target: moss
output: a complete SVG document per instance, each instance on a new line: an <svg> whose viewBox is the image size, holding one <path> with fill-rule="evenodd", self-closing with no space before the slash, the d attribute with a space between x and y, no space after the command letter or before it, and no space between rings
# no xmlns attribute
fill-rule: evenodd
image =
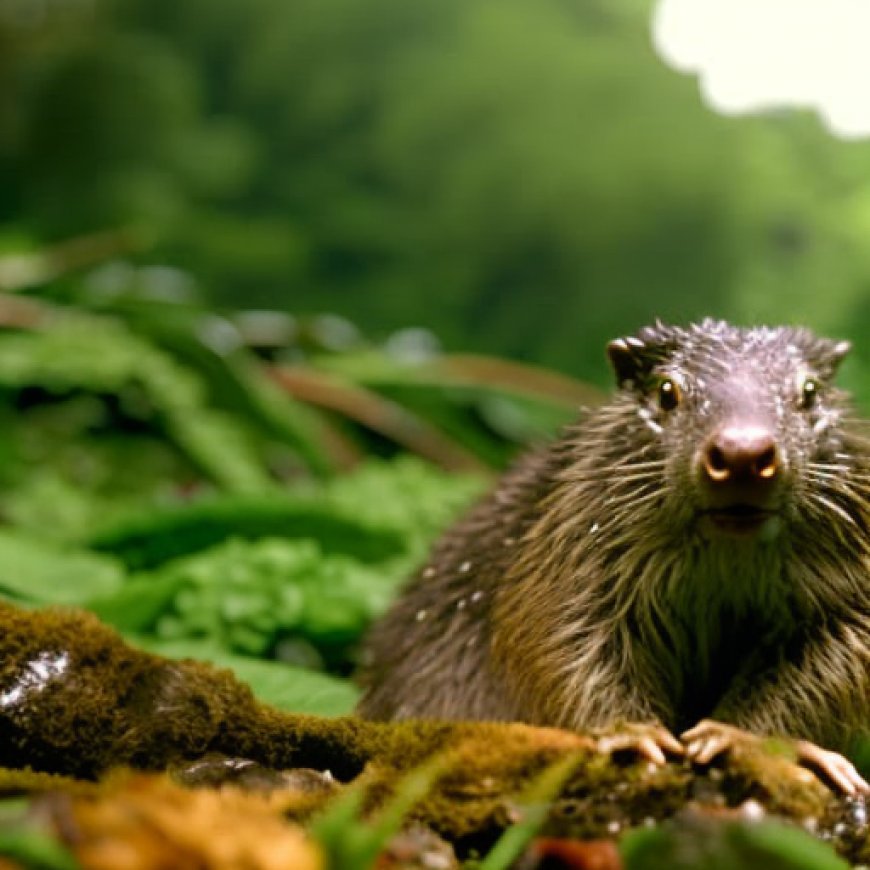
<svg viewBox="0 0 870 870"><path fill-rule="evenodd" d="M172 758L193 758L205 751L222 729L229 709L241 716L254 715L256 705L249 689L235 681L230 673L194 663L175 663L132 649L94 617L76 611L58 610L23 612L5 603L0 606L0 766L29 766L36 770L92 779L113 766L127 764L148 769L162 769Z"/></svg>
<svg viewBox="0 0 870 870"><path fill-rule="evenodd" d="M329 772L341 782L359 781L367 786L367 807L371 810L393 794L403 775L435 754L443 754L442 772L434 788L414 810L413 816L453 842L482 848L518 815L517 797L541 771L570 754L577 758L576 767L553 806L546 832L571 837L611 837L627 828L675 816L689 804L708 813L728 812L751 799L772 813L801 822L812 819L819 833L829 835L836 827L843 852L866 855L867 832L857 815L850 821L848 805L782 753L772 753L759 740L735 747L720 765L695 769L686 761L659 766L600 753L592 737L520 724L421 722L376 723L350 717L332 719L283 713L263 705L228 671L190 660L176 662L133 649L91 615L69 610L25 611L0 603L0 767L33 769L21 774L0 771L0 787L41 791L55 783L64 791L70 782L46 777L48 773L94 781L120 766L145 770L186 769L210 757L245 758L273 771L303 768ZM287 805L288 814L307 818L332 796L333 789L308 792ZM266 775L257 787L269 787Z"/></svg>

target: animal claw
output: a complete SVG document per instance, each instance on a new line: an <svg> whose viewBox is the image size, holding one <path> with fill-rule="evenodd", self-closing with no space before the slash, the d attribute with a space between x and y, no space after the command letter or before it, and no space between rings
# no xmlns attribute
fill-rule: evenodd
<svg viewBox="0 0 870 870"><path fill-rule="evenodd" d="M870 786L850 761L838 753L823 749L815 744L808 741L797 741L796 748L800 762L805 765L820 773L844 793L850 796L870 794Z"/></svg>
<svg viewBox="0 0 870 870"><path fill-rule="evenodd" d="M701 764L708 764L717 757L726 752L739 742L752 742L756 740L754 736L738 728L714 720L706 719L681 734L681 738L685 745L685 750L690 759Z"/></svg>
<svg viewBox="0 0 870 870"><path fill-rule="evenodd" d="M683 755L685 751L681 743L666 729L659 725L639 723L620 726L618 731L598 737L597 746L599 751L609 755L621 752L630 752L657 765L666 764L666 752L677 755Z"/></svg>
<svg viewBox="0 0 870 870"><path fill-rule="evenodd" d="M810 769L842 793L851 796L870 793L870 787L851 762L838 753L824 749L809 741L799 740L792 743L800 765ZM758 743L761 738L734 726L712 720L706 719L681 734L686 753L691 760L699 764L706 765L739 743Z"/></svg>

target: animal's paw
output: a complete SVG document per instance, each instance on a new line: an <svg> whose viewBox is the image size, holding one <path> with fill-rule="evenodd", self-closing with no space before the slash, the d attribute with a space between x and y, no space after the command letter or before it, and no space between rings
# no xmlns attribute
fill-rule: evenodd
<svg viewBox="0 0 870 870"><path fill-rule="evenodd" d="M796 754L798 763L812 770L841 793L852 796L870 794L870 786L857 771L853 764L840 754L824 749L807 740L790 741ZM757 744L763 739L734 726L712 720L703 720L681 735L689 759L700 764L707 764L739 744Z"/></svg>
<svg viewBox="0 0 870 870"><path fill-rule="evenodd" d="M692 728L684 732L680 735L685 747L685 751L689 759L700 764L708 764L716 758L739 744L758 743L760 738L735 726L709 719L704 719Z"/></svg>
<svg viewBox="0 0 870 870"><path fill-rule="evenodd" d="M870 794L870 785L858 772L852 763L838 753L826 750L808 741L796 741L796 747L799 761L803 765L810 768L828 782L844 793L851 796Z"/></svg>
<svg viewBox="0 0 870 870"><path fill-rule="evenodd" d="M599 736L597 740L597 747L599 751L610 755L623 752L632 753L644 759L659 765L666 763L665 752L681 756L685 753L684 747L669 731L659 724L651 723L620 724L613 730Z"/></svg>

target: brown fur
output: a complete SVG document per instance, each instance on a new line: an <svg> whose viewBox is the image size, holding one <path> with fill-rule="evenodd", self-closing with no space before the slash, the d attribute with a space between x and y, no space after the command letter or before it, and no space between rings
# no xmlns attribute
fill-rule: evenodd
<svg viewBox="0 0 870 870"><path fill-rule="evenodd" d="M762 733L791 734L837 748L870 721L870 510L870 446L850 431L846 398L831 382L846 347L797 329L738 329L722 322L706 321L683 329L658 324L610 347L620 389L609 403L583 418L548 449L524 458L476 508L438 543L429 562L371 635L360 714L379 719L418 717L512 720L579 728L609 725L619 720L654 721L676 731L709 716ZM736 538L712 534L701 523L706 498L698 482L698 448L715 428L732 419L760 420L774 433L782 464L776 491L777 520L765 534ZM657 404L657 388L664 376L678 382L683 400L670 411ZM811 408L801 406L798 391L807 375L814 377L819 393Z"/></svg>

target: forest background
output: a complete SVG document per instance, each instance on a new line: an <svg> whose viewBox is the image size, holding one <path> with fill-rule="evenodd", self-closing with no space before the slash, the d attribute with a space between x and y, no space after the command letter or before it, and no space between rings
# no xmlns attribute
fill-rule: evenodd
<svg viewBox="0 0 870 870"><path fill-rule="evenodd" d="M863 405L870 396L870 141L836 139L809 110L725 117L705 107L698 81L667 66L654 52L649 0L329 0L0 0L0 560L0 594L29 605L61 601L88 606L136 640L208 642L194 655L245 654L347 677L357 661L359 637L426 553L429 543L521 448L550 436L610 386L603 345L659 317L683 322L709 314L749 322L796 322L855 342L841 378ZM337 708L350 709L355 689L339 681Z"/></svg>
<svg viewBox="0 0 870 870"><path fill-rule="evenodd" d="M870 396L870 140L835 139L809 110L725 118L705 107L697 79L669 68L652 49L648 0L0 0L0 597L27 608L59 603L89 608L132 643L171 657L206 658L232 668L265 701L294 712L350 713L359 691L351 679L364 633L424 558L432 542L527 444L549 436L610 387L603 345L659 317L682 323L708 315L749 323L796 323L855 342L840 377L866 411ZM870 773L870 742L855 757Z"/></svg>
<svg viewBox="0 0 870 870"><path fill-rule="evenodd" d="M707 314L747 321L798 322L857 340L857 357L870 360L865 334L870 315L870 141L838 141L808 112L725 119L704 107L696 80L667 68L651 47L648 0L501 0L497 2L312 0L4 0L0 5L0 249L10 251L107 228L132 228L142 246L131 261L180 269L150 274L153 294L192 293L208 305L338 314L376 342L408 327L422 327L449 350L479 350L547 365L605 383L602 345L658 316L683 322ZM104 269L100 287L130 279Z"/></svg>

